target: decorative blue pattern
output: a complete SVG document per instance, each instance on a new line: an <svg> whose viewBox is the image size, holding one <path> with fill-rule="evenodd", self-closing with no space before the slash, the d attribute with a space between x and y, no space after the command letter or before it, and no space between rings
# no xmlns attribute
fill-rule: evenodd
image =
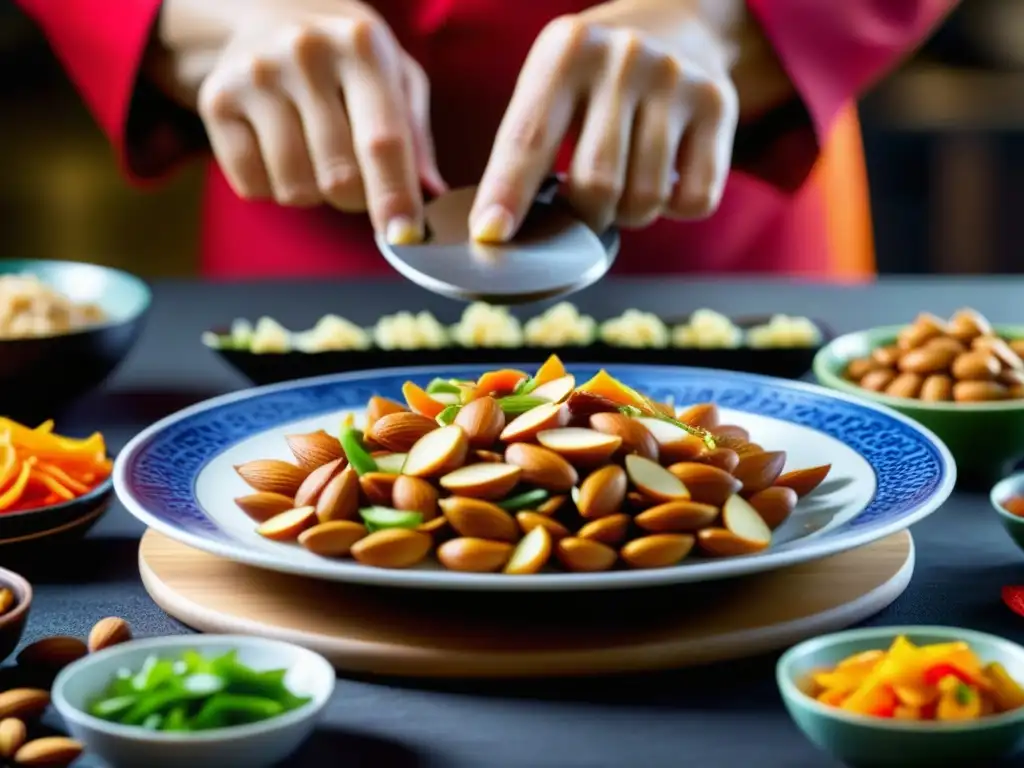
<svg viewBox="0 0 1024 768"><path fill-rule="evenodd" d="M659 401L680 403L713 402L728 408L775 418L824 432L850 447L866 459L877 474L877 495L860 515L824 534L829 538L889 525L916 512L937 493L948 477L942 452L918 429L885 413L811 387L740 373L648 366L610 367L613 374ZM124 457L124 490L133 497L134 502L171 527L212 540L227 542L233 540L208 518L197 501L193 486L204 465L233 444L280 425L342 409L363 407L372 394L401 399L401 385L410 378L422 384L436 376L469 378L481 374L483 367L455 366L444 369L391 371L344 374L254 390L246 396L204 406L158 429ZM597 366L572 366L572 371L580 381L597 373Z"/></svg>

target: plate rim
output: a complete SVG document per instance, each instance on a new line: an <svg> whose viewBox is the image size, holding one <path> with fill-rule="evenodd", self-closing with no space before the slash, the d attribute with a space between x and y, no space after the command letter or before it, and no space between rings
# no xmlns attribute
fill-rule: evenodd
<svg viewBox="0 0 1024 768"><path fill-rule="evenodd" d="M728 579L809 562L863 546L914 525L939 509L951 495L956 483L956 463L946 445L927 427L891 408L812 383L743 372L687 366L585 363L579 362L572 366L614 369L641 375L645 372L713 376L800 391L828 399L839 400L881 414L924 436L941 458L941 473L936 491L905 516L887 524L832 539L825 537L809 542L808 547L726 559L712 563L711 578L687 578L688 567L591 573L540 574L511 577L501 574L455 574L445 571L391 570L363 566L342 572L314 569L259 550L248 550L238 543L222 543L173 526L146 510L129 489L127 470L133 458L146 444L170 426L216 408L274 393L333 383L345 384L378 377L435 377L439 368L452 373L478 371L490 365L472 364L405 366L335 373L231 391L196 403L160 419L136 434L118 453L113 471L115 493L128 512L142 523L186 545L232 561L267 570L340 583L429 590L458 591L523 591L612 590L663 587ZM527 369L536 363L507 363L503 367Z"/></svg>

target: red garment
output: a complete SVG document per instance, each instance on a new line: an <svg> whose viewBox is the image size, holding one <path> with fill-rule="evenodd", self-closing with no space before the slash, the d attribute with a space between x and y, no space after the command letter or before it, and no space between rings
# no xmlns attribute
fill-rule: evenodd
<svg viewBox="0 0 1024 768"><path fill-rule="evenodd" d="M453 187L478 182L521 63L536 36L549 19L595 4L584 0L532 0L511 5L503 0L379 0L373 3L390 23L404 46L426 69L432 85L433 126L441 172ZM719 211L707 221L688 223L661 221L642 231L625 233L615 272L629 274L680 272L771 272L807 276L828 276L829 262L822 194L814 183L792 184L793 169L804 180L814 140L797 132L775 143L769 163L750 164L758 175L733 170ZM16 0L36 19L118 153L128 177L136 181L161 176L182 158L183 146L171 106L135 84L138 68L161 0ZM839 109L924 37L956 0L748 0L802 97L820 145ZM241 201L212 163L204 205L203 266L210 277L249 277L388 274L391 270L376 250L367 217L342 214L326 208L305 210Z"/></svg>

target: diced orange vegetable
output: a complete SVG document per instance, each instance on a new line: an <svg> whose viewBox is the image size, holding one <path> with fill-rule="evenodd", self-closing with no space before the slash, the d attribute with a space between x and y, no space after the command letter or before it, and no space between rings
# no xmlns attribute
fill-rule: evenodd
<svg viewBox="0 0 1024 768"><path fill-rule="evenodd" d="M578 390L601 396L620 405L629 405L635 407L648 414L654 414L654 408L644 396L623 384L613 377L605 370L601 369L594 377L578 387Z"/></svg>
<svg viewBox="0 0 1024 768"><path fill-rule="evenodd" d="M422 388L411 382L406 382L403 386L402 391L407 403L411 410L429 418L436 418L447 405L434 399Z"/></svg>
<svg viewBox="0 0 1024 768"><path fill-rule="evenodd" d="M1024 689L1011 677L1000 663L992 662L985 667L983 672L990 686L997 708L1001 711L1007 711L1024 706Z"/></svg>
<svg viewBox="0 0 1024 768"><path fill-rule="evenodd" d="M551 355L539 368L534 378L538 386L562 377L566 375L566 370L562 362L557 355Z"/></svg>
<svg viewBox="0 0 1024 768"><path fill-rule="evenodd" d="M494 371L490 371L482 375L477 382L473 399L490 395L508 395L512 393L518 384L530 376L525 372L513 369L499 369Z"/></svg>
<svg viewBox="0 0 1024 768"><path fill-rule="evenodd" d="M836 667L837 671L854 667L868 666L873 667L876 663L884 658L885 652L879 649L873 649L849 657L839 662Z"/></svg>

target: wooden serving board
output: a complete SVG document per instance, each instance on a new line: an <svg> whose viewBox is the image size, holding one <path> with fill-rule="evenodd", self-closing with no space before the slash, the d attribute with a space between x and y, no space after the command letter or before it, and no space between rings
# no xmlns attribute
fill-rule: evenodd
<svg viewBox="0 0 1024 768"><path fill-rule="evenodd" d="M885 608L905 590L914 569L914 546L909 532L901 532L873 544L812 563L742 579L691 586L602 593L488 593L408 591L341 584L286 575L242 565L188 547L151 530L144 535L140 548L140 570L147 592L169 615L202 632L252 634L293 642L321 653L342 671L418 677L500 677L594 675L671 668L727 660L778 650L806 638L850 626Z"/></svg>

